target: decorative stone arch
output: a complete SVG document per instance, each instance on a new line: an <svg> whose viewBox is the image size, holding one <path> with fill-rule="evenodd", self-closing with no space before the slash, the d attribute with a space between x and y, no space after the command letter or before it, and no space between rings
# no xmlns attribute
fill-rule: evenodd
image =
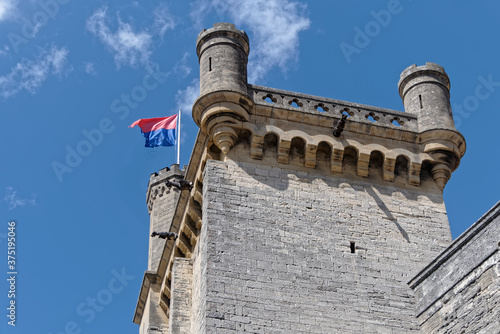
<svg viewBox="0 0 500 334"><path fill-rule="evenodd" d="M308 135L304 132L299 130L291 130L286 132L280 131L279 134L278 161L279 163L288 164L292 154L298 153L294 151L298 149L303 145L303 154L301 148L298 156L303 156L304 159L308 161L305 166L313 168L315 167L314 157L312 160L313 162L311 165L311 156L315 154L315 147L309 145L309 150L307 150L308 146L308 143L312 142L312 137ZM300 138L302 142L300 146L295 146L293 152L290 151L292 144L293 138ZM308 152L307 159L306 158L306 152Z"/></svg>
<svg viewBox="0 0 500 334"><path fill-rule="evenodd" d="M229 125L227 121L225 124L233 127L236 135L235 142L240 143L244 140L238 137L247 134L246 138L251 137L251 158L256 159L262 159L267 151L270 155L277 157L278 163L287 164L293 159L298 159L306 168L316 168L320 163L323 170L329 168L331 173L340 173L345 172L344 167L349 164L357 176L366 177L380 175L380 167L383 180L393 182L397 175L402 176L412 185L420 186L421 169L423 160L433 163L434 169L433 176L437 178L435 168L439 163L432 155L421 152L417 154L404 148L394 148L390 149L380 144L373 143L363 144L355 138L343 138L339 140L326 134L320 134L310 135L301 130L296 129L287 131L283 131L279 126L269 125L258 127L248 122Z"/></svg>
<svg viewBox="0 0 500 334"><path fill-rule="evenodd" d="M298 130L289 130L291 131L282 132L281 136L280 134L281 141L285 140L286 141L290 141L295 137L299 137L303 139L305 141L306 145L314 143L314 142L313 138L306 133L302 131Z"/></svg>
<svg viewBox="0 0 500 334"><path fill-rule="evenodd" d="M245 127L252 131L251 148L251 158L259 160L263 158L264 138L268 132L277 133L278 139L283 132L280 128L273 126L269 125L264 127L258 128L254 125L250 123L245 123L244 126Z"/></svg>

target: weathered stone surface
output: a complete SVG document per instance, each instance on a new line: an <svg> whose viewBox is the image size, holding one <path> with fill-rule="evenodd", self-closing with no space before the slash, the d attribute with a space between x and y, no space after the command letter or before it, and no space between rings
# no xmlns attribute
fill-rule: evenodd
<svg viewBox="0 0 500 334"><path fill-rule="evenodd" d="M192 260L183 258L175 258L172 270L172 284L170 308L171 309L169 325L169 333L174 334L191 334L191 328L192 295L193 277Z"/></svg>
<svg viewBox="0 0 500 334"><path fill-rule="evenodd" d="M415 320L413 295L406 282L450 243L450 234L443 202L440 194L431 195L384 185L373 185L362 179L345 179L228 160L224 162L208 161L205 167L203 203L203 226L194 265L197 272L194 286L199 286L195 300L199 301L195 321L199 324L194 333L209 333L253 331L260 333L346 333L360 331L366 333L399 332L418 332L418 326ZM354 242L354 253L350 252Z"/></svg>
<svg viewBox="0 0 500 334"><path fill-rule="evenodd" d="M427 267L414 278L410 283L415 292L417 303L417 313L418 319L424 333L500 333L500 202L499 202L477 222L456 240Z"/></svg>
<svg viewBox="0 0 500 334"><path fill-rule="evenodd" d="M159 307L158 302L160 295L159 286L158 282L153 281L149 286L146 299L144 305L144 316L141 318L139 334L157 334L168 333L168 319L164 311Z"/></svg>

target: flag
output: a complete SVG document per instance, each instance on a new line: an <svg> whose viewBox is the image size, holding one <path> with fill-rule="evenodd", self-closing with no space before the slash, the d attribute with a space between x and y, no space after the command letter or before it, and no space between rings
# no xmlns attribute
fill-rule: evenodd
<svg viewBox="0 0 500 334"><path fill-rule="evenodd" d="M158 118L140 119L131 124L129 127L132 128L136 125L140 127L142 133L146 139L145 147L170 146L174 146L176 143L176 131L177 119L178 115L173 115L173 116Z"/></svg>

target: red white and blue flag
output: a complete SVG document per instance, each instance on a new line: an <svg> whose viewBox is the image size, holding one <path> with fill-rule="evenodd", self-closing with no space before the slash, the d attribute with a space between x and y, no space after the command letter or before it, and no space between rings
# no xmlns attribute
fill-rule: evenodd
<svg viewBox="0 0 500 334"><path fill-rule="evenodd" d="M173 116L157 118L140 119L131 124L128 128L132 128L137 125L141 128L142 133L146 139L145 147L172 146L176 145L176 131L178 115L173 115Z"/></svg>

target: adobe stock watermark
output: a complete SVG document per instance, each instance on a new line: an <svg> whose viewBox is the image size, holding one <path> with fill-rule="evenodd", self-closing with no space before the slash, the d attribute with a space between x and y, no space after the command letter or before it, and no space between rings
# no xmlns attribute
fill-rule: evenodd
<svg viewBox="0 0 500 334"><path fill-rule="evenodd" d="M74 146L66 145L66 157L62 162L58 161L52 161L51 166L59 182L63 182L65 174L70 174L83 162L84 158L88 156L93 152L94 148L101 145L106 135L112 134L116 127L111 118L103 117L95 128L89 130L85 129L81 131L82 135L85 138L81 140ZM155 89L161 84L165 83L169 72L160 72L159 67L153 68L149 67L147 69L148 73L143 78L141 85L137 85L132 88L129 94L121 94L120 98L113 100L110 106L111 111L121 120L125 120L130 114L130 110L138 107L140 103L146 99L149 92Z"/></svg>
<svg viewBox="0 0 500 334"><path fill-rule="evenodd" d="M342 42L338 44L347 63L351 63L353 54L360 54L362 50L366 48L371 42L375 38L381 33L382 29L387 27L391 23L393 16L401 13L404 8L400 1L401 0L389 0L387 4L386 9L382 9L377 11L371 9L370 14L373 20L368 21L361 29L358 25L353 28L355 34L354 35L352 43Z"/></svg>
<svg viewBox="0 0 500 334"><path fill-rule="evenodd" d="M466 96L461 104L453 104L452 108L454 116L455 127L458 129L462 123L462 121L470 117L472 113L473 113L479 109L481 101L484 101L490 98L493 93L500 87L500 81L493 81L492 74L488 74L487 78L481 75L477 77L479 83L476 87L473 95Z"/></svg>
<svg viewBox="0 0 500 334"><path fill-rule="evenodd" d="M7 37L15 53L19 53L19 46L22 44L27 44L29 40L35 37L39 29L47 24L50 19L54 19L59 12L60 8L60 5L64 5L70 2L70 0L43 0L35 2L39 8L30 18L23 16L19 17L22 23L20 34L12 32L7 33Z"/></svg>
<svg viewBox="0 0 500 334"><path fill-rule="evenodd" d="M55 332L49 332L49 334L77 334L82 333L81 325L82 321L87 324L91 323L96 317L98 313L103 311L113 300L113 298L124 290L129 284L129 282L134 280L136 276L129 275L126 273L125 268L122 268L120 272L114 269L111 272L112 277L108 282L105 288L98 291L95 295L89 296L77 306L75 310L76 314L79 318L79 320L69 320L64 326L63 330Z"/></svg>

